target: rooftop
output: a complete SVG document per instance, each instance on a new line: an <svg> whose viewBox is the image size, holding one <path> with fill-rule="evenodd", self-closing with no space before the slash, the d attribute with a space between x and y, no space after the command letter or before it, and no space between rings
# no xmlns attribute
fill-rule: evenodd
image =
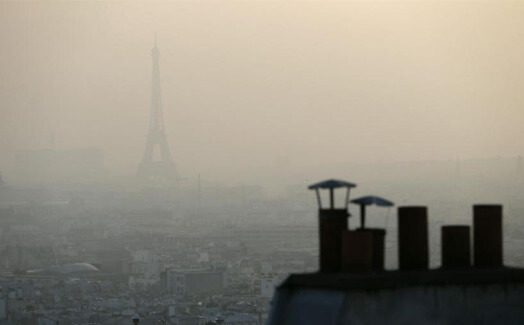
<svg viewBox="0 0 524 325"><path fill-rule="evenodd" d="M327 273L293 274L289 276L287 280L282 283L279 289L316 289L342 291L351 290L374 290L403 287L458 285L480 285L499 284L524 283L524 269L505 267L499 268L488 268L484 269L476 268L452 269L441 269L414 271L390 271L370 273Z"/></svg>

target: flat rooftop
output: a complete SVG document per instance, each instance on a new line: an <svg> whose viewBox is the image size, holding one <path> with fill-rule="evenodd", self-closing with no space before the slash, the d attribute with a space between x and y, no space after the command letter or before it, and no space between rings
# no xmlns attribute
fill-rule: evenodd
<svg viewBox="0 0 524 325"><path fill-rule="evenodd" d="M375 290L399 288L405 287L463 285L479 285L524 283L524 269L507 267L495 268L473 268L455 269L440 269L413 271L392 271L356 273L325 273L291 274L279 287L279 289L314 289L339 291L356 290Z"/></svg>

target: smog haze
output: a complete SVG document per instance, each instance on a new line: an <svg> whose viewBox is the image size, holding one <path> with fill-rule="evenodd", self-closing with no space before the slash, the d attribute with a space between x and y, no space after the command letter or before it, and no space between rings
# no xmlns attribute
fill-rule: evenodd
<svg viewBox="0 0 524 325"><path fill-rule="evenodd" d="M523 152L524 58L524 2L422 2L362 1L356 2L274 1L186 1L160 2L1 2L0 7L0 106L0 170L14 170L14 156L18 150L54 148L96 147L103 150L108 173L120 175L134 174L143 153L149 122L151 78L151 53L156 32L160 58L160 72L166 132L174 160L181 174L193 176L201 174L216 180L231 182L262 182L269 175L280 175L309 166L325 166L347 162L365 163L463 159L517 156Z"/></svg>

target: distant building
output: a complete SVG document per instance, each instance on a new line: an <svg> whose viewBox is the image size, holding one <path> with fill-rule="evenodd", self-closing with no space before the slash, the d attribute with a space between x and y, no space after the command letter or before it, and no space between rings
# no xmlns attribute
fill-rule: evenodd
<svg viewBox="0 0 524 325"><path fill-rule="evenodd" d="M241 313L243 314L235 314L225 318L224 324L239 325L260 325L259 319L256 315Z"/></svg>
<svg viewBox="0 0 524 325"><path fill-rule="evenodd" d="M269 298L273 297L276 288L280 282L280 281L277 275L272 275L268 274L270 275L262 275L260 278L260 295L265 298Z"/></svg>
<svg viewBox="0 0 524 325"><path fill-rule="evenodd" d="M159 257L150 250L139 250L133 253L133 259L131 269L132 274L138 275L142 275L147 278L154 279L154 278L158 279L159 277L162 266L162 264Z"/></svg>
<svg viewBox="0 0 524 325"><path fill-rule="evenodd" d="M225 269L222 268L212 269L213 270L200 269L178 270L168 269L162 274L163 281L166 291L179 295L195 295L216 293L220 293L227 287L227 283L225 273Z"/></svg>
<svg viewBox="0 0 524 325"><path fill-rule="evenodd" d="M35 270L28 270L26 274L33 275L47 275L66 276L70 276L75 275L73 276L89 275L98 273L100 270L91 264L87 263L71 263L73 264L59 265L54 265L50 267L45 269Z"/></svg>
<svg viewBox="0 0 524 325"><path fill-rule="evenodd" d="M205 325L206 323L205 318L201 316L189 315L180 315L178 316L174 316L169 318L170 322L170 324L177 325Z"/></svg>

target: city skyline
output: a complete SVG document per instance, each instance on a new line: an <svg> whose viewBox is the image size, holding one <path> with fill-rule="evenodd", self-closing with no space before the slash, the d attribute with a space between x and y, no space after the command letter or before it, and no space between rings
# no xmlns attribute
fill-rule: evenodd
<svg viewBox="0 0 524 325"><path fill-rule="evenodd" d="M98 147L105 152L107 168L114 174L134 174L145 141L150 69L148 48L155 30L162 44L164 100L173 108L165 116L169 142L177 152L177 166L186 175L206 175L213 179L239 182L260 169L267 174L284 174L303 165L316 166L352 162L382 162L514 157L522 154L523 100L518 91L523 82L520 58L523 51L519 36L524 5L517 3L466 3L458 2L422 4L399 2L376 4L359 2L314 4L295 2L280 6L264 2L246 6L226 1L197 5L185 2L153 3L2 3L2 89L0 149L0 170L12 170L14 153L22 149L57 148Z"/></svg>

